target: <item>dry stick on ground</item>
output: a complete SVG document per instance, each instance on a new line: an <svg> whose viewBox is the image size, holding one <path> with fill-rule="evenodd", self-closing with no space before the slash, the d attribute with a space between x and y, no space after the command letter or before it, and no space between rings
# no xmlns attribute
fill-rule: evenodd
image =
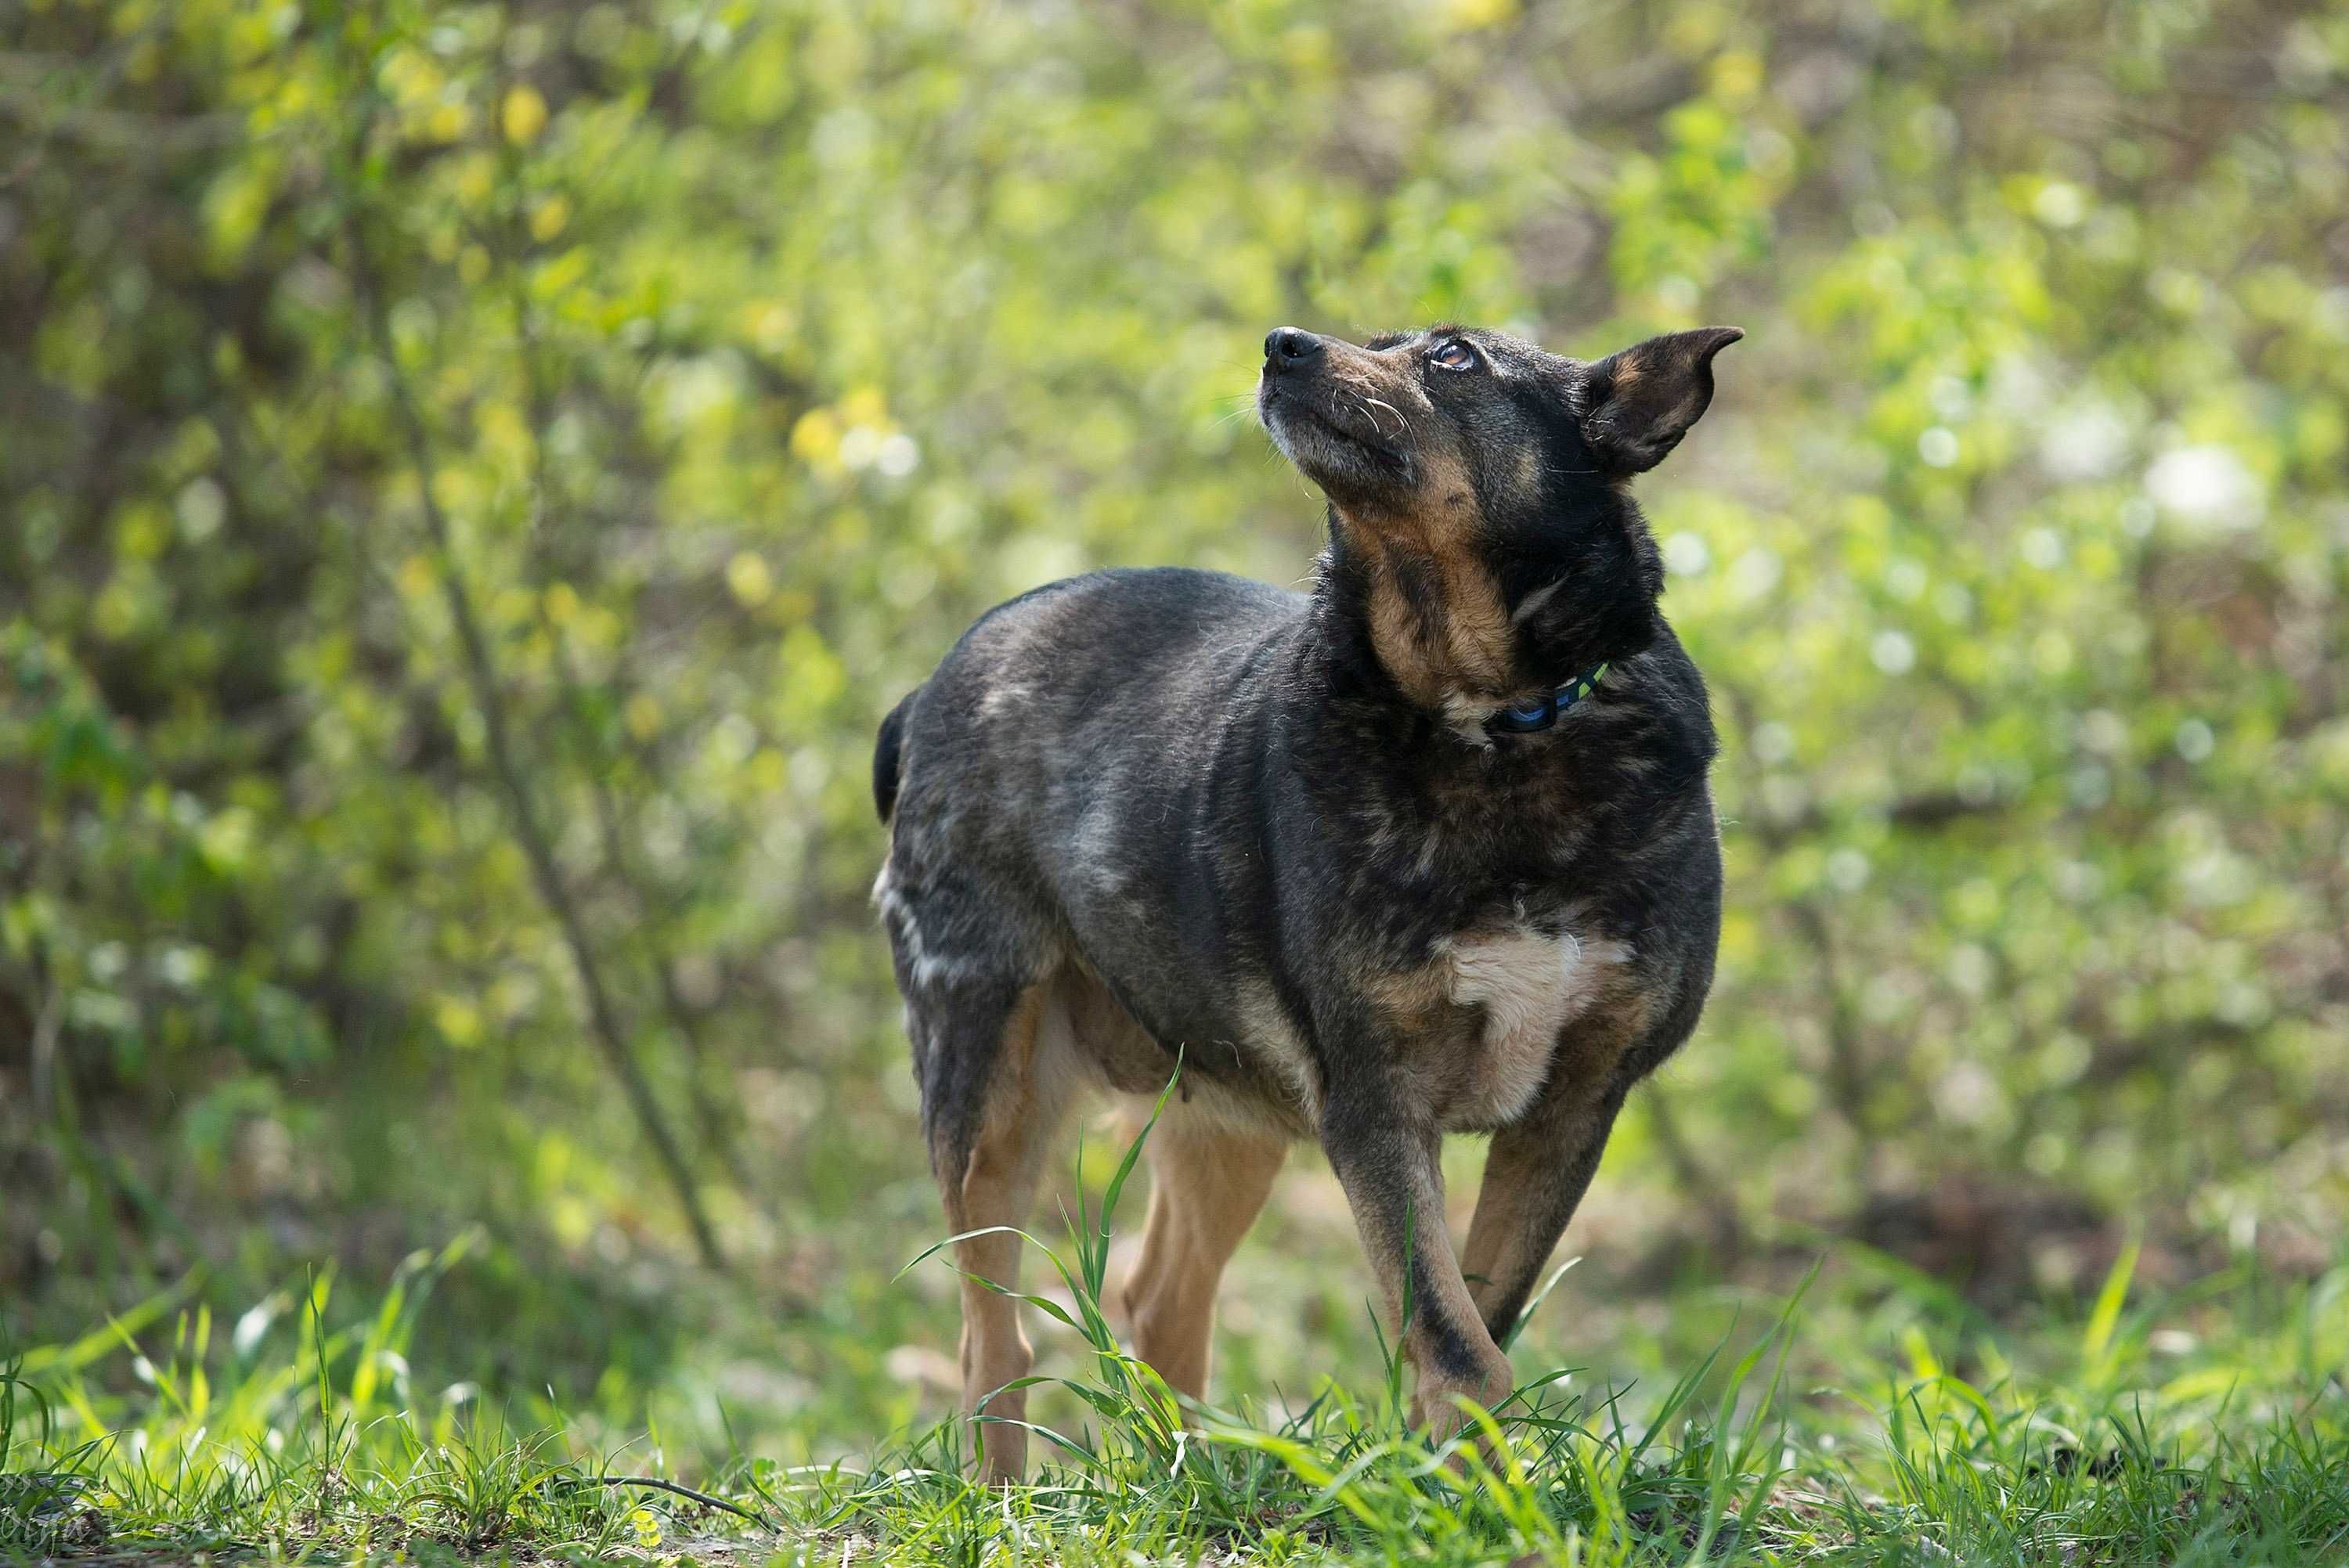
<svg viewBox="0 0 2349 1568"><path fill-rule="evenodd" d="M681 1496L708 1507L726 1511L766 1528L776 1528L773 1522L732 1501L659 1478L609 1475L586 1477L575 1484L655 1490Z"/></svg>
<svg viewBox="0 0 2349 1568"><path fill-rule="evenodd" d="M689 1168L628 1045L575 903L568 892L511 743L494 660L475 613L470 590L455 557L450 531L433 493L429 441L412 392L398 364L381 284L358 213L346 213L346 234L361 304L419 483L420 508L437 555L439 584L462 648L467 682L482 718L490 757L542 900L557 919L588 1009L592 1035L621 1083L637 1119L674 1188L704 1264L722 1271L726 1262L699 1201Z"/></svg>

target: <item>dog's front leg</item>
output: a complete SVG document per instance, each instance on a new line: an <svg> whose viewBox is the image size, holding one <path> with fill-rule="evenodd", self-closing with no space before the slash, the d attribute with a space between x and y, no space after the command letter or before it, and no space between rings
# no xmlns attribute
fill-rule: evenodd
<svg viewBox="0 0 2349 1568"><path fill-rule="evenodd" d="M1614 1086L1601 1094L1556 1095L1526 1120L1497 1131L1492 1140L1475 1214L1463 1256L1463 1268L1485 1326L1497 1343L1508 1339L1545 1266L1590 1182L1624 1098L1623 1088Z"/></svg>
<svg viewBox="0 0 2349 1568"><path fill-rule="evenodd" d="M1418 1371L1411 1419L1414 1427L1432 1423L1439 1440L1455 1432L1464 1421L1455 1396L1489 1408L1505 1398L1512 1387L1511 1366L1485 1329L1464 1281L1445 1225L1439 1130L1359 1095L1324 1111L1323 1144L1347 1195L1392 1320L1402 1324L1402 1349Z"/></svg>

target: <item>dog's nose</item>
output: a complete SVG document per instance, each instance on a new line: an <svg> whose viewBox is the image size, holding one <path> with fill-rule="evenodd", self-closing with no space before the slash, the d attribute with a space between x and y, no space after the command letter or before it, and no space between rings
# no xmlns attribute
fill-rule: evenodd
<svg viewBox="0 0 2349 1568"><path fill-rule="evenodd" d="M1314 335L1292 326L1275 328L1265 339L1266 369L1276 372L1299 367L1318 357L1323 353L1323 341Z"/></svg>

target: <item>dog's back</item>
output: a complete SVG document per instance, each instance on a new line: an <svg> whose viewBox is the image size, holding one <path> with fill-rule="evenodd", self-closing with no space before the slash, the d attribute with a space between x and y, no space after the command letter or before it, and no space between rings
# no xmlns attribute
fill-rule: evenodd
<svg viewBox="0 0 2349 1568"><path fill-rule="evenodd" d="M926 683L898 704L881 726L874 758L874 798L884 821L903 814L983 832L1014 823L1025 830L1057 812L1081 812L1093 797L1122 786L1159 790L1177 782L1203 737L1229 718L1253 655L1296 624L1307 603L1301 596L1226 574L1178 569L1103 571L1049 584L994 608L967 632ZM1136 737L1156 737L1164 745L1134 745Z"/></svg>
<svg viewBox="0 0 2349 1568"><path fill-rule="evenodd" d="M1309 602L1262 583L1204 571L1106 571L1051 584L996 608L967 632L932 676L884 720L875 754L875 795L893 836L877 895L899 954L901 984L946 1002L948 987L993 996L1022 988L1072 961L1114 978L1125 1009L1141 1012L1155 1045L1121 1058L1133 1072L1164 1083L1175 1042L1216 1033L1221 1012L1212 976L1154 986L1154 973L1169 968L1171 938L1210 954L1223 943L1226 897L1203 818L1247 809L1242 780L1262 752L1270 673ZM931 1078L954 1072L916 1033L933 1136L954 1140L954 1095Z"/></svg>
<svg viewBox="0 0 2349 1568"><path fill-rule="evenodd" d="M873 764L873 789L877 814L885 825L892 817L898 790L905 717L918 692L918 688L905 696L885 717L878 732Z"/></svg>

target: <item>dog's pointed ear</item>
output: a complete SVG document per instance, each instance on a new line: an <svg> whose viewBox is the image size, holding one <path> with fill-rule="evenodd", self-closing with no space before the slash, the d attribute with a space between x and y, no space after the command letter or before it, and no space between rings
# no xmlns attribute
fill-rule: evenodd
<svg viewBox="0 0 2349 1568"><path fill-rule="evenodd" d="M1669 334L1651 338L1583 367L1578 397L1583 435L1604 468L1615 477L1627 477L1651 469L1671 452L1710 404L1714 387L1711 361L1721 349L1744 336L1741 328L1714 326Z"/></svg>

